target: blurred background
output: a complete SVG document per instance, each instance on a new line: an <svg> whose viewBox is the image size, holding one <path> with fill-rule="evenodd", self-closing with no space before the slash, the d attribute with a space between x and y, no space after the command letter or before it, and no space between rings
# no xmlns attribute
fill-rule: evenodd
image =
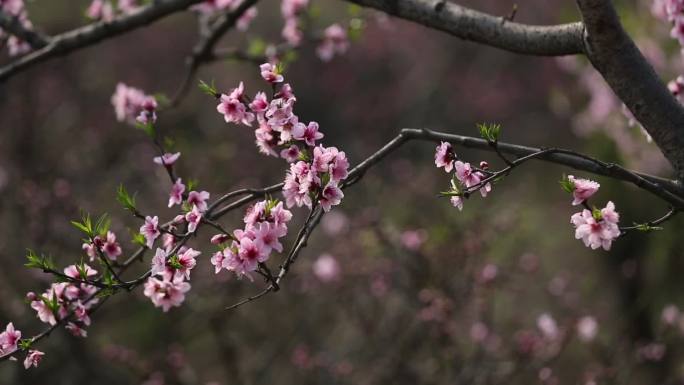
<svg viewBox="0 0 684 385"><path fill-rule="evenodd" d="M661 232L629 235L615 242L610 252L588 250L575 236L569 218L576 210L558 184L563 173L592 177L553 165L531 162L498 184L488 198L471 197L461 213L436 194L448 187L448 175L433 166L433 143L413 142L390 156L345 193L344 202L323 219L279 293L229 312L224 307L261 290L263 281L238 280L227 272L214 275L207 230L190 244L202 251L185 304L165 314L153 306L140 290L115 296L94 315L87 339L77 339L59 329L38 346L47 353L39 368L26 371L17 363L0 363L0 383L7 384L505 384L672 384L684 382L682 297L684 265L680 218L669 222ZM338 146L355 165L392 138L405 126L477 136L476 122L499 122L503 127L502 140L526 145L570 148L644 172L670 177L671 171L656 148L625 115L603 80L582 59L525 57L474 44L368 10L351 9L344 1L313 2L310 17L314 29L361 18L364 27L346 54L326 63L316 57L314 44L305 43L284 73L297 95L296 113L304 120L318 120L327 146ZM44 328L24 299L26 291L43 292L53 277L24 267L26 248L52 255L62 267L81 259L81 236L69 223L83 209L95 215L108 212L126 255L136 250L129 237L141 225L114 200L119 183L136 192L139 206L167 221L177 213L167 208L168 176L151 161L157 151L140 130L116 121L110 99L119 81L152 93L173 94L185 75L184 59L197 39L197 16L188 11L125 35L32 68L0 86L0 326L12 321L28 337ZM261 187L283 181L285 162L258 154L251 129L226 124L216 110L216 103L193 85L180 106L160 113L158 128L175 141L174 149L183 153L176 169L185 178L195 178L213 197L243 187ZM651 1L616 1L627 27L666 82L682 72L679 45L669 37L669 25L651 14ZM667 211L665 205L631 186L595 177L603 185L594 202L614 201L625 225L657 218ZM32 23L53 35L87 23L84 13L89 0L27 2ZM259 14L247 32L230 31L219 47L249 47L259 40L278 44L283 23L278 0L259 2ZM227 90L244 80L248 95L265 88L255 64L225 60L202 68L196 76ZM573 1L519 0L516 21L544 24L579 20ZM461 3L497 15L509 15L513 1L469 0ZM493 154L456 148L459 155L471 162L486 160L495 168L502 164ZM242 210L221 219L225 228L241 227ZM128 273L132 277L148 268L148 258ZM293 209L297 225L306 217L305 209Z"/></svg>

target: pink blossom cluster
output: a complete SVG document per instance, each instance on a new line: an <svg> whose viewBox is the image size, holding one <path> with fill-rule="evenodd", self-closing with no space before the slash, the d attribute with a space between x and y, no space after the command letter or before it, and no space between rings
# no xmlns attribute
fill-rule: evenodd
<svg viewBox="0 0 684 385"><path fill-rule="evenodd" d="M156 112L158 106L156 100L153 96L147 95L141 90L133 87L130 87L122 83L118 83L115 92L112 97L111 101L114 107L117 120L127 122L131 124L139 123L144 124L151 124L155 122L157 117Z"/></svg>
<svg viewBox="0 0 684 385"><path fill-rule="evenodd" d="M326 62L331 60L336 55L342 55L348 50L349 46L347 31L337 23L335 23L326 28L323 34L321 41L316 50L317 54L321 60Z"/></svg>
<svg viewBox="0 0 684 385"><path fill-rule="evenodd" d="M83 243L82 248L89 257L91 262L95 259L99 257L99 253L112 260L116 260L122 253L120 245L117 241L116 235L111 231L107 231L106 235L102 236L95 236L92 242Z"/></svg>
<svg viewBox="0 0 684 385"><path fill-rule="evenodd" d="M316 142L325 136L320 132L318 123L313 121L306 124L300 122L293 109L296 98L290 85L286 84L279 86L284 80L278 65L266 62L260 66L261 75L263 79L274 86L274 96L270 102L264 92L258 92L251 101L244 93L244 86L242 82L228 94L221 94L217 111L223 115L226 122L251 126L255 120L260 125L255 131L256 143L261 153L272 156L279 156L291 163L283 190L287 206L306 206L311 208L315 201L327 211L341 202L344 195L338 184L348 176L349 163L344 152L334 147L324 147Z"/></svg>
<svg viewBox="0 0 684 385"><path fill-rule="evenodd" d="M582 239L585 245L593 249L597 249L601 247L605 250L610 250L611 244L621 233L618 225L619 219L619 215L615 210L615 204L610 200L605 207L599 210L595 208L590 211L587 200L598 191L600 184L594 181L579 178L569 175L563 183L568 185L567 189L573 193L573 205L578 205L582 204L586 207L583 211L573 214L570 221L575 227L575 235L576 239Z"/></svg>
<svg viewBox="0 0 684 385"><path fill-rule="evenodd" d="M16 18L22 26L24 28L28 30L34 29L31 22L28 18L28 14L25 7L24 0L0 0L0 10L6 14ZM10 56L15 56L25 54L31 50L31 46L20 38L12 34L7 40L8 51ZM7 33L0 28L0 41L5 35Z"/></svg>
<svg viewBox="0 0 684 385"><path fill-rule="evenodd" d="M87 332L84 328L91 325L89 314L90 309L99 302L94 296L97 291L96 287L80 281L90 280L97 275L97 271L86 264L80 265L70 265L63 270L63 274L74 280L65 282L53 283L50 288L41 295L31 292L27 293L27 299L41 321L48 324L53 325L73 313L73 320L67 323L66 329L78 337L87 337Z"/></svg>
<svg viewBox="0 0 684 385"><path fill-rule="evenodd" d="M605 250L610 250L611 244L621 233L618 226L619 215L615 210L614 202L609 201L605 207L599 210L595 209L591 211L587 209L572 215L571 222L575 227L575 235L576 239L582 239L585 245L594 249L601 247Z"/></svg>
<svg viewBox="0 0 684 385"><path fill-rule="evenodd" d="M140 6L137 0L118 0L116 3L116 10L111 0L93 0L86 11L86 16L93 20L101 20L107 22L112 21L117 11L123 14L128 14L137 10Z"/></svg>
<svg viewBox="0 0 684 385"><path fill-rule="evenodd" d="M281 7L281 12L285 22L284 28L281 33L282 37L292 46L297 46L301 43L303 36L300 26L299 16L304 12L309 3L309 0L282 0Z"/></svg>
<svg viewBox="0 0 684 385"><path fill-rule="evenodd" d="M655 0L651 11L657 16L667 20L672 23L673 26L670 32L671 37L678 40L680 44L684 46L684 0Z"/></svg>
<svg viewBox="0 0 684 385"><path fill-rule="evenodd" d="M283 252L283 247L279 240L287 234L288 229L287 225L292 217L292 213L283 207L283 203L276 200L264 200L255 204L248 209L244 217L245 229L237 229L231 234L218 234L212 237L211 242L221 248L212 256L211 261L217 274L223 269L234 272L239 276L250 276L250 272L256 271L259 264L267 261L272 251Z"/></svg>
<svg viewBox="0 0 684 385"><path fill-rule="evenodd" d="M178 253L173 255L169 255L170 251L158 248L152 260L150 275L144 286L144 295L149 298L156 307L161 307L164 312L169 311L171 307L178 307L184 302L186 293L191 289L191 285L187 282L190 278L190 272L196 265L196 257L202 253L184 246L179 248Z"/></svg>
<svg viewBox="0 0 684 385"><path fill-rule="evenodd" d="M201 15L208 16L212 16L220 12L227 10L233 10L239 6L242 2L235 0L206 0L191 7L191 9L197 12ZM236 28L241 31L246 31L248 28L251 22L258 14L257 7L252 7L243 13L236 23Z"/></svg>
<svg viewBox="0 0 684 385"><path fill-rule="evenodd" d="M460 210L463 208L463 198L467 198L469 194L475 191L479 191L482 197L486 197L492 188L489 182L483 182L486 178L485 173L489 167L487 162L482 161L479 168L473 166L469 163L460 161L455 153L451 144L447 142L442 142L436 147L435 158L435 164L437 168L442 168L448 173L455 171L451 183L451 190L448 192L452 205Z"/></svg>

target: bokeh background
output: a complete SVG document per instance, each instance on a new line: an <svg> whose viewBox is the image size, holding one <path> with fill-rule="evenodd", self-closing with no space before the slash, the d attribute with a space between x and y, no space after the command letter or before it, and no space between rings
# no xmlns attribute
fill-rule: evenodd
<svg viewBox="0 0 684 385"><path fill-rule="evenodd" d="M17 363L0 363L0 383L7 384L534 384L672 384L684 381L682 338L684 331L676 305L682 305L682 220L673 220L660 232L628 235L616 242L610 252L587 250L575 237L568 218L576 211L557 182L569 169L531 162L497 185L488 199L469 198L462 213L436 194L448 186L448 176L433 166L434 143L414 142L394 153L345 193L344 202L324 218L280 292L230 312L222 308L258 291L265 283L239 280L225 272L214 276L207 230L191 243L203 253L193 273L192 289L184 305L164 314L138 291L115 296L94 315L88 339L78 339L59 329L39 346L47 354L39 368L26 371ZM297 94L296 112L302 119L319 121L327 144L344 149L353 165L375 151L405 127L423 127L465 135L477 135L476 122L497 122L503 126L502 140L530 145L572 148L605 160L620 161L637 170L667 176L672 173L655 147L630 123L602 79L581 59L524 57L481 46L371 11L350 10L344 1L314 1L312 24L318 28L360 17L365 27L347 53L326 64L316 57L314 44L306 43L284 74ZM133 32L37 66L0 86L0 326L12 320L27 336L44 328L23 298L27 291L42 292L52 277L23 267L26 248L50 254L64 267L82 258L80 234L68 224L83 209L95 215L107 212L127 254L133 251L128 230L141 226L114 199L119 182L136 192L138 205L169 220L176 212L166 208L168 180L163 170L151 162L156 150L141 131L115 120L110 98L118 81L155 93L172 94L185 75L184 59L197 39L197 17L188 11ZM162 112L157 127L176 141L174 148L182 153L179 174L196 180L213 196L242 187L261 187L282 181L286 163L257 153L251 129L225 124L211 99L192 86L181 106ZM651 1L616 1L627 27L666 81L682 73L679 45L668 37L669 25L650 14ZM615 201L624 224L656 218L666 211L665 205L628 185L597 177L602 186L595 203ZM29 1L31 20L51 35L85 24L86 1ZM277 44L282 26L278 0L260 1L258 16L247 33L229 32L220 47L248 47L257 38ZM249 95L265 87L254 64L226 60L202 68L196 78L214 81L224 91L244 80ZM543 24L578 20L574 2L519 1L516 21ZM510 13L513 2L470 0L462 3L500 16ZM336 261L340 271L330 280L314 271L319 258ZM462 158L502 165L492 154L456 148ZM576 328L587 316L596 321L596 336ZM241 226L241 211L221 219L227 229ZM148 259L128 274L145 271ZM294 209L299 224L307 212Z"/></svg>

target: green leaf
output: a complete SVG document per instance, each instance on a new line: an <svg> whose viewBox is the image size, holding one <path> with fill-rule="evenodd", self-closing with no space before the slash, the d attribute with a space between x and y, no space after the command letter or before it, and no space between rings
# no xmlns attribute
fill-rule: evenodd
<svg viewBox="0 0 684 385"><path fill-rule="evenodd" d="M197 179L189 179L187 183L187 191L192 191L198 186L199 182Z"/></svg>
<svg viewBox="0 0 684 385"><path fill-rule="evenodd" d="M85 233L89 238L94 235L91 218L89 214L82 212L81 217L81 221L79 222L73 220L69 222L75 227Z"/></svg>
<svg viewBox="0 0 684 385"><path fill-rule="evenodd" d="M348 33L350 41L357 41L361 39L365 25L364 21L359 18L353 18L349 23Z"/></svg>
<svg viewBox="0 0 684 385"><path fill-rule="evenodd" d="M146 240L142 233L136 232L135 232L131 230L132 236L132 242L135 244L146 247Z"/></svg>
<svg viewBox="0 0 684 385"><path fill-rule="evenodd" d="M130 195L126 189L123 184L120 184L117 193L117 199L124 207L126 209L132 212L136 212L136 207L135 198L130 196Z"/></svg>
<svg viewBox="0 0 684 385"><path fill-rule="evenodd" d="M663 230L663 227L656 226L652 226L646 223L642 223L644 224L635 224L636 228L636 230L645 232L658 231Z"/></svg>
<svg viewBox="0 0 684 385"><path fill-rule="evenodd" d="M178 256L174 254L174 255L170 257L167 261L167 264L171 267L175 269L179 269L183 268L183 266L179 261Z"/></svg>
<svg viewBox="0 0 684 385"><path fill-rule="evenodd" d="M34 268L44 270L56 270L54 262L50 256L46 256L42 254L38 255L32 250L28 248L26 257L28 262L24 265L29 268Z"/></svg>
<svg viewBox="0 0 684 385"><path fill-rule="evenodd" d="M202 80L199 81L199 86L200 90L206 94L216 98L220 95L217 90L213 79L210 84L207 83Z"/></svg>
<svg viewBox="0 0 684 385"><path fill-rule="evenodd" d="M151 121L145 124L145 123L136 122L136 128L140 129L146 133L150 138L155 138L156 136L156 130L152 122Z"/></svg>
<svg viewBox="0 0 684 385"><path fill-rule="evenodd" d="M499 124L489 123L478 123L477 127L482 138L490 142L497 142L500 135L501 127Z"/></svg>
<svg viewBox="0 0 684 385"><path fill-rule="evenodd" d="M567 177L564 173L562 178L559 182L563 190L569 193L573 193L575 189L574 183Z"/></svg>
<svg viewBox="0 0 684 385"><path fill-rule="evenodd" d="M350 4L349 6L348 4L347 11L348 15L352 17L357 17L361 15L362 10L361 6L354 4Z"/></svg>
<svg viewBox="0 0 684 385"><path fill-rule="evenodd" d="M153 95L153 96L157 102L159 107L162 108L169 106L171 101L167 95L163 93L157 93Z"/></svg>
<svg viewBox="0 0 684 385"><path fill-rule="evenodd" d="M111 223L111 219L109 218L108 214L104 213L97 219L94 230L94 233L104 237L108 231L110 227Z"/></svg>
<svg viewBox="0 0 684 385"><path fill-rule="evenodd" d="M266 44L263 39L258 38L254 38L249 41L248 45L247 52L250 56L260 56L264 55L266 48Z"/></svg>
<svg viewBox="0 0 684 385"><path fill-rule="evenodd" d="M30 349L31 345L32 345L33 341L32 339L20 339L18 343L18 345L20 349L25 351L29 349Z"/></svg>

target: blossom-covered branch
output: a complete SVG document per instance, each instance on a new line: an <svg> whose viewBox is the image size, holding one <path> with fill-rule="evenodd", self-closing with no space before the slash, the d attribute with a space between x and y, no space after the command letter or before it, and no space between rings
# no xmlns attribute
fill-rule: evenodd
<svg viewBox="0 0 684 385"><path fill-rule="evenodd" d="M187 9L191 5L199 3L204 0L155 0L149 5L141 7L129 13L114 18L110 21L99 21L49 38L48 44L43 47L17 59L10 63L0 68L0 83L8 79L8 78L37 64L58 56L64 55L76 50L95 44L103 40L111 38L147 25L173 13Z"/></svg>

